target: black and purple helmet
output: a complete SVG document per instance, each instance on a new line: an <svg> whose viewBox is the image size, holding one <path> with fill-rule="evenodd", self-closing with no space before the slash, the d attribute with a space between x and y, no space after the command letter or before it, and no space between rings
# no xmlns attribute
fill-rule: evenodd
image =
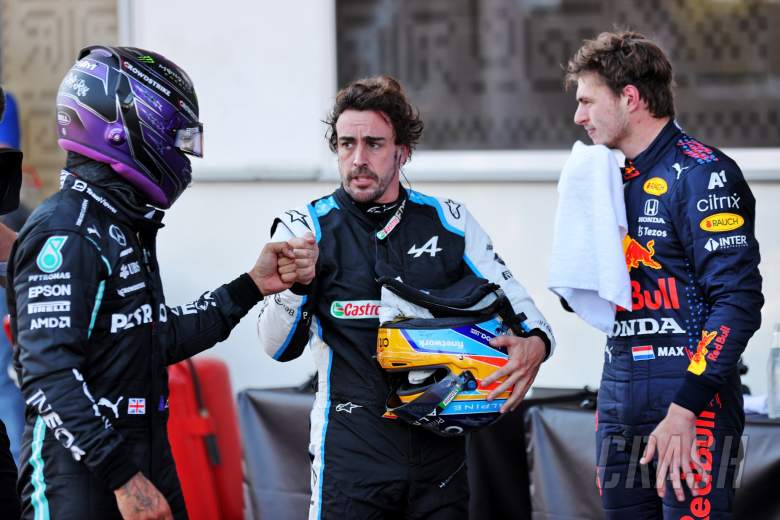
<svg viewBox="0 0 780 520"><path fill-rule="evenodd" d="M81 50L78 60L65 75L57 94L58 145L62 148L110 165L122 177L146 196L151 204L163 208L169 208L191 182L191 166L186 154L203 157L203 126L198 120L198 104L192 81L183 70L159 54L131 47L90 46Z"/></svg>

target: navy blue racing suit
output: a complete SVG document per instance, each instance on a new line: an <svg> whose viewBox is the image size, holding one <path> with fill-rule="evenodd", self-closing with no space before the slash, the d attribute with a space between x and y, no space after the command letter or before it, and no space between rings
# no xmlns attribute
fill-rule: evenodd
<svg viewBox="0 0 780 520"><path fill-rule="evenodd" d="M749 339L759 327L763 300L759 270L759 247L754 235L755 200L736 162L718 150L694 140L670 121L646 150L628 162L624 172L625 201L629 231L623 245L632 285L632 310L619 309L613 331L607 341L602 379L598 397L597 434L598 473L603 505L608 518L699 518L706 511L710 518L730 517L744 418L738 362ZM665 416L671 402L697 413L696 447L713 479L693 500L686 487L686 502L678 502L670 488L661 501L654 488L655 467L639 467L638 462L648 435Z"/></svg>

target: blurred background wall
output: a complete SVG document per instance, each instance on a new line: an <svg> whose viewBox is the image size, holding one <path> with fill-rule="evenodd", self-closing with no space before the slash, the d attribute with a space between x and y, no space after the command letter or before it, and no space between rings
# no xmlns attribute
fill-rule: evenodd
<svg viewBox="0 0 780 520"><path fill-rule="evenodd" d="M780 321L780 232L774 227L780 216L780 35L769 28L780 26L780 2L707 0L640 2L545 0L289 0L284 2L151 0L98 1L2 0L2 77L4 84L23 93L26 159L37 164L51 187L62 158L54 144L53 105L57 84L83 42L116 42L157 50L186 69L196 84L206 136L206 158L193 161L195 183L175 205L160 236L159 253L169 304L183 303L249 269L266 239L275 214L332 191L337 185L336 163L324 140L324 120L338 86L355 77L384 72L399 76L427 123L422 145L404 171L415 189L463 201L491 235L499 251L553 325L559 344L556 356L541 369L536 384L567 387L599 384L605 337L562 309L545 286L557 196L556 179L573 141L587 136L573 124L574 94L562 92L562 65L584 39L619 24L632 26L659 40L676 66L679 121L694 136L725 149L741 164L757 198L757 235L761 244L765 294L764 323L743 356L750 370L744 380L756 394L766 392L766 364L773 323ZM308 355L282 366L257 348L254 309L226 341L208 353L227 360L235 388L285 386L299 384L314 370Z"/></svg>

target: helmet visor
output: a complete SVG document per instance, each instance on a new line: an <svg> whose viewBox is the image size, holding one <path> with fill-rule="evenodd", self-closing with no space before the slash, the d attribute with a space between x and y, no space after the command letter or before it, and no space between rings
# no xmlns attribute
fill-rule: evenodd
<svg viewBox="0 0 780 520"><path fill-rule="evenodd" d="M174 145L180 151L187 154L199 157L203 157L203 127L202 123L197 123L196 126L192 126L183 128L177 130Z"/></svg>

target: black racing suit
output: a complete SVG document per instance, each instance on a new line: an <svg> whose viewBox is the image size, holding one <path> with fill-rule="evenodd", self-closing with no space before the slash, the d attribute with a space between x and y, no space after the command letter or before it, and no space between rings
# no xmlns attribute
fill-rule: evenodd
<svg viewBox="0 0 780 520"><path fill-rule="evenodd" d="M385 376L375 359L380 291L377 276L400 276L405 283L421 289L438 289L450 286L468 274L475 274L501 285L517 313L524 312L529 333L538 335L551 347L554 341L550 329L530 298L495 252L489 238L462 204L403 190L397 203L369 208L360 208L343 189L300 208L285 212L272 224L274 241L314 232L320 249L314 282L308 287L295 287L267 300L259 318L258 328L261 344L274 359L285 361L298 357L309 343L318 370L319 388L311 416L312 499L310 511L311 519L426 518L462 518L467 515L468 495L463 438L444 438L397 420L382 418L389 389Z"/></svg>
<svg viewBox="0 0 780 520"><path fill-rule="evenodd" d="M185 306L166 307L155 252L155 239L163 212L129 206L110 186L102 188L68 174L60 191L45 201L31 216L19 234L9 265L9 302L15 346L15 361L27 406L19 482L24 518L106 519L119 517L114 491L140 470L165 496L176 518L186 518L185 507L167 437L168 401L167 366L191 356L225 339L240 319L262 296L246 274Z"/></svg>
<svg viewBox="0 0 780 520"><path fill-rule="evenodd" d="M626 164L624 192L629 231L623 246L631 280L633 301L631 310L618 310L613 332L607 342L602 380L598 398L597 449L602 502L609 518L695 517L706 510L711 518L728 517L731 511L736 463L744 419L738 361L750 337L759 328L762 300L758 245L754 236L755 200L738 166L726 155L687 136L671 121L646 150ZM677 501L670 487L661 502L653 488L655 468L638 467L645 438L665 416L672 401L698 415L696 448L712 478L712 485L700 491L700 499Z"/></svg>

